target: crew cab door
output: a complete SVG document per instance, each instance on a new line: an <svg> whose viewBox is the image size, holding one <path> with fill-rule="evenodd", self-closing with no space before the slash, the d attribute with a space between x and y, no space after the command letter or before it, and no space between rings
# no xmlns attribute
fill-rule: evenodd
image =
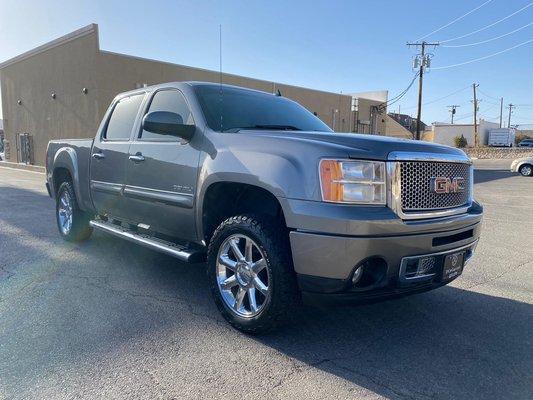
<svg viewBox="0 0 533 400"><path fill-rule="evenodd" d="M141 93L122 98L115 103L100 133L95 139L91 153L90 172L90 185L93 204L99 214L119 218L124 218L126 214L123 193L126 176L126 169L133 130L145 94Z"/></svg>
<svg viewBox="0 0 533 400"><path fill-rule="evenodd" d="M129 158L127 164L127 179L124 194L127 200L128 218L139 224L148 225L150 230L187 240L196 240L196 231L193 207L195 200L199 155L198 144L202 138L197 133L189 143L178 137L148 132L141 127L129 150ZM179 90L170 88L155 91L144 110L144 114L155 111L168 111L179 114L186 125L194 125L193 117L185 98Z"/></svg>

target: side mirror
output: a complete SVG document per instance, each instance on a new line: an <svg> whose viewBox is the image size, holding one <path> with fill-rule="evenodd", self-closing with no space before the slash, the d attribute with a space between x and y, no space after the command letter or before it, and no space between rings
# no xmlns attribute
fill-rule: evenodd
<svg viewBox="0 0 533 400"><path fill-rule="evenodd" d="M166 111L155 111L147 114L143 119L142 124L142 128L147 131L163 135L177 136L186 140L191 140L195 132L196 128L194 125L187 125L183 123L183 119L180 114Z"/></svg>

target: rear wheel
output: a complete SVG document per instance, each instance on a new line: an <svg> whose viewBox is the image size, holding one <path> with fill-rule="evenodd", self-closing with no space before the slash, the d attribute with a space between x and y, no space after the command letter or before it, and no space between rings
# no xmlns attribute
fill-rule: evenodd
<svg viewBox="0 0 533 400"><path fill-rule="evenodd" d="M255 216L242 215L229 218L216 229L211 240L208 251L208 273L212 294L219 310L226 320L237 329L249 333L259 333L273 328L283 321L299 302L298 292L289 248L287 235L277 226Z"/></svg>
<svg viewBox="0 0 533 400"><path fill-rule="evenodd" d="M519 171L522 176L532 176L533 174L533 166L529 164L525 164L520 167Z"/></svg>
<svg viewBox="0 0 533 400"><path fill-rule="evenodd" d="M57 193L56 200L56 219L59 232L62 237L68 241L74 242L86 240L92 234L92 228L89 224L90 219L90 215L79 208L73 187L71 183L67 181L61 184Z"/></svg>

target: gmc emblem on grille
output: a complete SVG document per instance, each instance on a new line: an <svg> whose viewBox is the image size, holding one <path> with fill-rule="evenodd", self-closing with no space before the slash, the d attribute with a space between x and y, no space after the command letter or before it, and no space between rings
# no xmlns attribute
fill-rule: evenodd
<svg viewBox="0 0 533 400"><path fill-rule="evenodd" d="M448 178L446 177L432 177L430 181L430 187L431 191L438 194L455 193L464 192L466 188L465 185L465 179L461 177Z"/></svg>

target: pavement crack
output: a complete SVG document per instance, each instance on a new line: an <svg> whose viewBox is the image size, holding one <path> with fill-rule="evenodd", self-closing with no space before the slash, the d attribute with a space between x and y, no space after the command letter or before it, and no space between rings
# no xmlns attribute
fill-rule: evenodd
<svg viewBox="0 0 533 400"><path fill-rule="evenodd" d="M465 288L467 290L468 290L491 283L498 280L499 279L508 274L514 272L527 265L531 263L533 263L533 260L528 260L528 261L521 263L514 267L512 267L506 270L494 277L482 282L479 282Z"/></svg>
<svg viewBox="0 0 533 400"><path fill-rule="evenodd" d="M370 381L370 382L391 392L399 398L406 399L417 399L410 394L400 390L392 386L387 384L376 378L370 375L361 372L338 363L338 359L334 359L329 361L338 368L359 376ZM417 394L426 398L432 398L432 396L420 392L416 392Z"/></svg>

